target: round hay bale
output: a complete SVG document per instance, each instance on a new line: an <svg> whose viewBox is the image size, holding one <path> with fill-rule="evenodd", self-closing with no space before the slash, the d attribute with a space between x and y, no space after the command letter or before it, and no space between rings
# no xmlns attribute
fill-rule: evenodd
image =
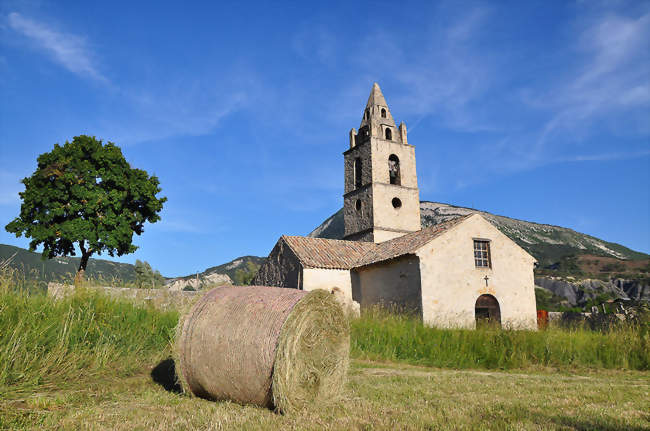
<svg viewBox="0 0 650 431"><path fill-rule="evenodd" d="M185 391L204 398L216 400L231 400L239 403L263 406L286 412L301 408L309 403L321 403L337 397L345 383L349 358L349 331L347 319L342 308L329 292L322 290L307 292L301 290L258 286L218 287L205 294L179 323L176 342L176 358L177 374Z"/></svg>

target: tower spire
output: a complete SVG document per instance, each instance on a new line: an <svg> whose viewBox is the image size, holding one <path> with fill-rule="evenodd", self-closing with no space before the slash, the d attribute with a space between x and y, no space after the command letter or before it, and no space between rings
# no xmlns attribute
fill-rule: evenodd
<svg viewBox="0 0 650 431"><path fill-rule="evenodd" d="M395 123L390 112L390 110L379 85L375 82L372 87L364 112L360 127L361 130L366 124L369 128L369 132L370 136L380 136L382 131L387 127L395 127ZM381 127L383 124L385 127Z"/></svg>
<svg viewBox="0 0 650 431"><path fill-rule="evenodd" d="M366 107L367 108L371 106L378 105L387 106L385 99L380 87L376 81L372 88L367 102Z"/></svg>

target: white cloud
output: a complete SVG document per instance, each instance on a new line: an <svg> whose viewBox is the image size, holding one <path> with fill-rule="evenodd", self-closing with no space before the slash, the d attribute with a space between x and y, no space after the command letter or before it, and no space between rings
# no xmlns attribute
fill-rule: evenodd
<svg viewBox="0 0 650 431"><path fill-rule="evenodd" d="M643 116L647 117L650 104L650 89L648 85L650 68L650 12L636 18L630 18L612 14L608 14L585 28L579 36L576 52L584 56L582 65L573 76L568 77L566 84L560 84L549 92L550 96L538 95L536 104L551 110L555 113L546 123L538 139L536 151L540 151L556 136L563 133L580 134L598 119L617 118L625 114L626 125L636 117ZM620 132L630 132L620 120L616 125Z"/></svg>
<svg viewBox="0 0 650 431"><path fill-rule="evenodd" d="M248 105L250 92L259 87L255 73L237 61L232 61L230 66L218 71L216 81L213 71L194 71L193 76L165 76L122 82L112 82L103 74L98 65L98 54L91 49L92 44L85 36L59 31L51 25L13 11L7 17L7 27L26 37L55 62L79 77L103 83L105 93L99 108L104 110L106 114L100 113L85 123L82 131L122 145L126 145L178 136L197 136L209 133L218 127L226 116Z"/></svg>
<svg viewBox="0 0 650 431"><path fill-rule="evenodd" d="M411 118L409 127L412 131L423 118L433 116L449 128L468 132L496 130L502 126L483 118L478 104L494 83L496 75L495 65L498 52L485 53L475 45L480 41L491 13L488 7L474 7L463 11L460 15L450 14L448 26L432 26L423 30L424 38L418 42L422 49L413 49L411 40L389 32L379 32L369 36L358 51L364 53L362 65L369 75L397 81L399 92L388 102L402 108L399 115ZM443 14L449 12L442 6L434 13Z"/></svg>
<svg viewBox="0 0 650 431"><path fill-rule="evenodd" d="M571 162L594 161L607 161L622 160L633 159L642 157L646 157L650 155L650 150L645 151L631 152L618 152L598 154L583 155L579 155L571 156L556 160L558 162Z"/></svg>
<svg viewBox="0 0 650 431"><path fill-rule="evenodd" d="M50 55L52 59L70 71L80 76L108 84L108 80L98 69L94 56L84 38L73 34L60 32L51 28L46 24L23 16L15 11L8 15L8 24L14 30L29 38Z"/></svg>

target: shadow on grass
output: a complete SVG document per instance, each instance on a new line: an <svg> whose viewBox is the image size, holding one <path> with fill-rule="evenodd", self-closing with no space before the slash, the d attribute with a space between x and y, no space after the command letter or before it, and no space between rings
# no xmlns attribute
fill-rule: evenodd
<svg viewBox="0 0 650 431"><path fill-rule="evenodd" d="M573 430L584 431L600 430L605 431L637 431L648 430L648 428L643 426L633 426L622 420L618 420L614 418L605 418L583 419L562 415L550 417L550 420L556 424L564 427L568 427Z"/></svg>
<svg viewBox="0 0 650 431"><path fill-rule="evenodd" d="M615 416L604 416L598 415L588 416L583 414L570 415L559 412L555 414L548 412L542 412L531 410L529 406L522 404L496 403L476 412L472 426L477 429L487 426L491 429L510 429L518 426L520 422L524 424L533 424L542 429L556 429L580 431L636 431L649 430L648 426L642 425L630 424L628 420ZM642 414L642 423L648 421L650 415Z"/></svg>
<svg viewBox="0 0 650 431"><path fill-rule="evenodd" d="M151 372L152 380L163 387L166 391L177 393L181 393L182 389L179 383L176 372L175 364L173 358L167 358L154 367Z"/></svg>

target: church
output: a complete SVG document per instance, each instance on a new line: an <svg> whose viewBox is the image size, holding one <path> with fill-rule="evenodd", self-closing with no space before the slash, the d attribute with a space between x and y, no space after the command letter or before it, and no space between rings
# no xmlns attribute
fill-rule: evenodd
<svg viewBox="0 0 650 431"><path fill-rule="evenodd" d="M514 329L536 329L536 307L533 271L535 259L479 214L461 217L422 229L414 145L408 144L406 127L403 122L397 127L380 87L375 83L366 104L359 129L351 129L349 136L349 147L344 153L344 239L340 240L297 236L281 236L253 281L253 284L310 290L324 289L342 294L349 304L358 304L362 308L378 305L395 307L418 314L426 324L439 327L472 328L484 321Z"/></svg>

